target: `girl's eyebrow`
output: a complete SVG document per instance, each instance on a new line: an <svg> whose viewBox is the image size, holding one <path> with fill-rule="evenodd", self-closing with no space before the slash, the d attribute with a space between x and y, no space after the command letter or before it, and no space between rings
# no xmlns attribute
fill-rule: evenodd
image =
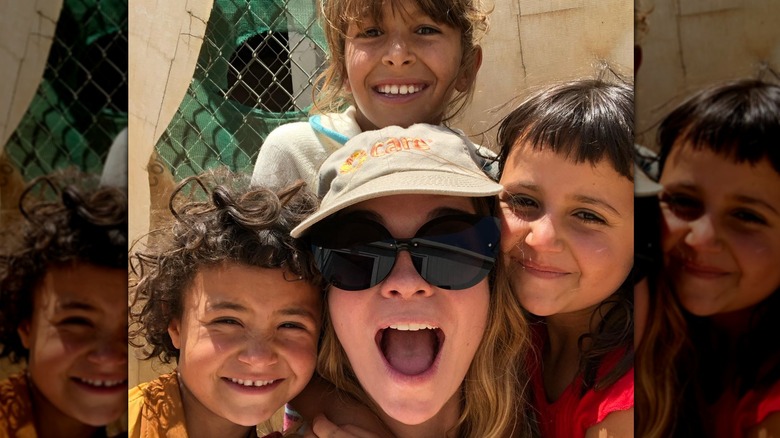
<svg viewBox="0 0 780 438"><path fill-rule="evenodd" d="M69 300L58 303L56 308L58 311L71 310L97 311L97 308L95 306L87 302L75 300Z"/></svg>
<svg viewBox="0 0 780 438"><path fill-rule="evenodd" d="M226 301L215 301L217 302L207 304L205 311L228 310L232 310L234 311L245 312L249 310L246 307L240 304L234 302Z"/></svg>
<svg viewBox="0 0 780 438"><path fill-rule="evenodd" d="M275 313L287 316L300 316L308 318L312 320L318 320L319 318L315 316L312 312L307 309L300 307L290 307L286 308L280 309L273 312Z"/></svg>
<svg viewBox="0 0 780 438"><path fill-rule="evenodd" d="M623 216L611 205L606 201L601 199L589 196L583 195L577 195L573 198L578 201L586 204L604 207L612 212L619 217Z"/></svg>
<svg viewBox="0 0 780 438"><path fill-rule="evenodd" d="M206 311L230 310L240 312L247 312L250 310L245 306L234 302L226 301L219 301L212 304L208 304L206 307ZM314 320L318 319L312 312L302 307L294 306L275 310L274 313L289 316L301 316L310 318Z"/></svg>
<svg viewBox="0 0 780 438"><path fill-rule="evenodd" d="M751 205L757 205L762 206L769 210L777 215L780 215L780 212L773 206L767 202L761 199L746 195L734 195L734 199L739 202Z"/></svg>
<svg viewBox="0 0 780 438"><path fill-rule="evenodd" d="M539 185L530 182L516 181L508 184L504 184L504 190L510 193L519 189L523 189L536 192L541 192L541 189Z"/></svg>

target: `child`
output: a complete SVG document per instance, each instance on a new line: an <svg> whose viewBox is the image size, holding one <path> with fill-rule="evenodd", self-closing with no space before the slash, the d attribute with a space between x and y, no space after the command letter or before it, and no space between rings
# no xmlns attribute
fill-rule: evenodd
<svg viewBox="0 0 780 438"><path fill-rule="evenodd" d="M270 133L259 152L252 179L252 184L281 187L299 178L313 186L313 179L324 159L343 145L348 139L361 132L393 125L407 127L414 123L440 124L450 119L463 108L472 95L476 74L481 63L481 49L477 43L487 24L487 19L477 0L450 0L435 2L412 0L359 1L325 0L323 4L324 27L330 50L330 62L324 74L320 93L316 96L315 107L323 113L311 117L309 121L284 125Z"/></svg>
<svg viewBox="0 0 780 438"><path fill-rule="evenodd" d="M126 412L127 370L127 324L126 320L127 266L127 199L123 190L97 186L95 177L63 173L33 180L20 197L20 209L25 220L20 230L9 226L7 231L20 234L8 237L0 265L0 356L26 363L25 371L0 383L0 436L76 437L97 436L116 436L122 433L120 418ZM56 200L46 200L43 196L52 191L58 196Z"/></svg>
<svg viewBox="0 0 780 438"><path fill-rule="evenodd" d="M174 206L177 196L188 187L207 187L206 177L192 177L183 181L171 195L171 210L175 219L168 241L159 245L152 254L137 253L137 283L133 288L136 304L131 312L133 339L144 338L147 346L146 359L157 357L166 364L175 359L178 370L132 389L129 396L130 437L181 435L193 437L237 437L256 436L255 425L267 420L307 384L314 371L321 320L321 287L310 253L304 245L289 237L289 231L317 206L314 198L303 191L301 182L277 193L264 189L239 192L219 186L213 190L208 201L191 201L179 208Z"/></svg>
<svg viewBox="0 0 780 438"><path fill-rule="evenodd" d="M645 386L649 398L648 423L657 425L648 436L696 436L729 437L779 436L780 432L780 350L776 335L780 330L780 181L780 85L750 79L718 84L698 92L672 111L659 126L662 236L663 266L662 279L668 279L669 287L659 280L642 346L640 382ZM669 357L673 358L674 369L667 372ZM668 408L657 403L665 399L672 402ZM662 357L653 346L664 347ZM662 328L678 328L674 333Z"/></svg>
<svg viewBox="0 0 780 438"><path fill-rule="evenodd" d="M534 332L537 354L531 357L533 399L543 438L599 436L605 430L609 436L633 436L633 285L629 275L633 262L633 94L630 85L613 84L597 79L558 84L533 95L507 116L499 128L501 201L502 236L501 245L509 281L522 306L535 317Z"/></svg>
<svg viewBox="0 0 780 438"><path fill-rule="evenodd" d="M374 428L355 412L326 412L341 400L336 394L326 394L315 407L294 405L308 416L324 411L329 418L316 417L312 429L320 437L349 432L362 436L426 437L525 437L530 433L531 423L525 415L525 370L516 366L527 354L528 334L519 304L508 289L491 289L500 236L497 220L492 214L500 186L483 173L465 139L441 127L417 124L405 129L395 126L359 134L325 161L320 171L318 192L324 196L320 209L292 231L293 236L305 235L311 240L318 265L329 285L318 372L354 403L369 407L382 426Z"/></svg>

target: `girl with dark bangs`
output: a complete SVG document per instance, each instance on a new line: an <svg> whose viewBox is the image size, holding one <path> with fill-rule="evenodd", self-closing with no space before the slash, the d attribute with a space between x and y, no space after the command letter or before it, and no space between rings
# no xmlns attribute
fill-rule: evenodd
<svg viewBox="0 0 780 438"><path fill-rule="evenodd" d="M741 80L718 85L699 92L670 113L659 127L661 197L663 265L651 310L641 349L639 383L646 388L650 402L646 424L656 425L651 436L701 436L726 437L770 436L780 434L780 343L776 340L780 329L780 143L780 86L756 80ZM661 347L676 363L675 373L658 373ZM687 337L682 340L679 332L658 329L671 324L680 327ZM671 401L671 407L664 409L659 400ZM661 381L648 384L660 375Z"/></svg>
<svg viewBox="0 0 780 438"><path fill-rule="evenodd" d="M512 288L526 311L532 315L535 350L529 361L534 406L543 437L596 437L605 431L611 436L633 436L633 285L630 276L633 264L633 90L631 85L595 79L558 84L533 95L506 117L499 128L500 183L505 187L500 195L505 287Z"/></svg>
<svg viewBox="0 0 780 438"><path fill-rule="evenodd" d="M127 409L127 322L126 318L127 276L127 197L122 189L98 186L97 179L73 171L32 180L21 196L19 205L24 220L17 226L7 226L0 264L0 356L25 365L24 371L0 382L0 436L77 437L127 436L121 420Z"/></svg>

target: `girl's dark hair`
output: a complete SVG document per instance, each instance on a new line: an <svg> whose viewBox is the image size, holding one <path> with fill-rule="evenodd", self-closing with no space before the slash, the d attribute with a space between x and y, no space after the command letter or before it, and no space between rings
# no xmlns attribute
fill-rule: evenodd
<svg viewBox="0 0 780 438"><path fill-rule="evenodd" d="M728 389L732 387L740 397L751 390L768 388L780 379L780 351L766 346L776 345L775 335L780 332L780 287L752 309L748 330L741 334L734 350L725 344L726 334L712 322L711 318L695 316L681 309L689 336L688 350L681 350L676 358L677 380L683 384L675 425L675 434L701 433L702 424L708 420L698 415L700 402L713 403ZM734 162L755 164L767 159L775 171L780 172L780 85L752 79L743 79L719 84L702 90L685 101L665 118L659 127L658 138L661 147L659 164L662 169L673 148L690 147L699 150L708 150ZM728 371L730 366L735 366L735 376Z"/></svg>
<svg viewBox="0 0 780 438"><path fill-rule="evenodd" d="M97 177L71 172L63 172L59 174L37 178L29 183L20 196L19 206L23 219L19 226L7 226L3 253L0 258L0 357L8 357L13 363L27 358L28 352L22 344L17 332L18 325L32 317L34 292L41 283L49 268L63 266L73 263L85 263L98 266L123 269L127 268L127 193L115 188L97 187Z"/></svg>
<svg viewBox="0 0 780 438"><path fill-rule="evenodd" d="M506 161L512 149L520 142L536 150L550 150L576 163L589 163L595 165L606 159L619 174L633 181L633 163L634 121L633 86L621 81L609 82L600 78L565 82L545 89L528 98L502 121L498 131L499 155L499 177L503 172ZM582 396L589 388L601 389L613 384L633 366L634 351L633 340L633 282L630 274L622 285L595 309L592 318L601 317L595 331L581 336L580 372L583 376ZM605 357L615 351L622 351L623 355L614 367L600 378L596 378L599 368ZM586 348L585 341L590 341Z"/></svg>
<svg viewBox="0 0 780 438"><path fill-rule="evenodd" d="M706 149L730 159L737 163L747 162L753 164L767 158L775 170L780 174L780 148L776 145L780 137L780 86L758 80L744 79L716 85L697 93L685 101L668 115L659 126L658 137L660 148L660 165L661 171L673 147L678 143L688 145L696 149Z"/></svg>
<svg viewBox="0 0 780 438"><path fill-rule="evenodd" d="M498 129L499 159L499 174L503 172L507 157L516 143L522 142L536 150L549 149L577 163L587 162L595 165L606 158L618 173L633 181L634 103L633 87L628 83L611 83L601 79L589 79L558 84L532 95L502 121Z"/></svg>
<svg viewBox="0 0 780 438"><path fill-rule="evenodd" d="M301 181L277 192L264 188L238 189L238 181L208 189L215 178L213 174L187 178L176 187L171 196L169 205L175 220L171 227L161 230L166 233L158 244L147 252L136 252L132 257L131 270L133 301L130 312L131 324L130 337L132 345L137 348L145 347L144 359L158 357L164 364L178 358L179 352L173 345L168 332L169 322L181 317L184 294L201 268L228 262L263 268L285 268L287 281L304 281L323 286L309 249L304 243L290 237L290 231L306 217L315 211L317 206L316 197L304 189L305 184ZM208 194L208 200L193 200L198 187ZM190 193L183 206L175 207L177 198L182 197L188 189Z"/></svg>

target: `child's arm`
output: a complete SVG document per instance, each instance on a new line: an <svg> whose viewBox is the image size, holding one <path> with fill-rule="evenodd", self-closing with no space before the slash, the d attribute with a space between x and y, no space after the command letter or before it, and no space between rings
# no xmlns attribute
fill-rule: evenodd
<svg viewBox="0 0 780 438"><path fill-rule="evenodd" d="M766 417L762 422L748 430L746 434L746 438L780 438L780 412L774 412Z"/></svg>
<svg viewBox="0 0 780 438"><path fill-rule="evenodd" d="M347 425L340 427L330 421L325 417L321 415L314 419L311 430L307 432L304 438L316 438L320 437L337 438L381 438L381 435L377 435L358 427L351 425Z"/></svg>
<svg viewBox="0 0 780 438"><path fill-rule="evenodd" d="M608 415L600 422L591 427L586 431L585 438L630 438L634 436L634 408L628 410L616 411Z"/></svg>
<svg viewBox="0 0 780 438"><path fill-rule="evenodd" d="M338 431L337 436L349 437L394 438L392 434L388 432L386 427L370 409L336 389L331 383L316 374L303 391L290 404L305 419L313 419L323 417L316 421L320 425L314 428L314 432L328 430ZM327 434L322 436L332 436Z"/></svg>

